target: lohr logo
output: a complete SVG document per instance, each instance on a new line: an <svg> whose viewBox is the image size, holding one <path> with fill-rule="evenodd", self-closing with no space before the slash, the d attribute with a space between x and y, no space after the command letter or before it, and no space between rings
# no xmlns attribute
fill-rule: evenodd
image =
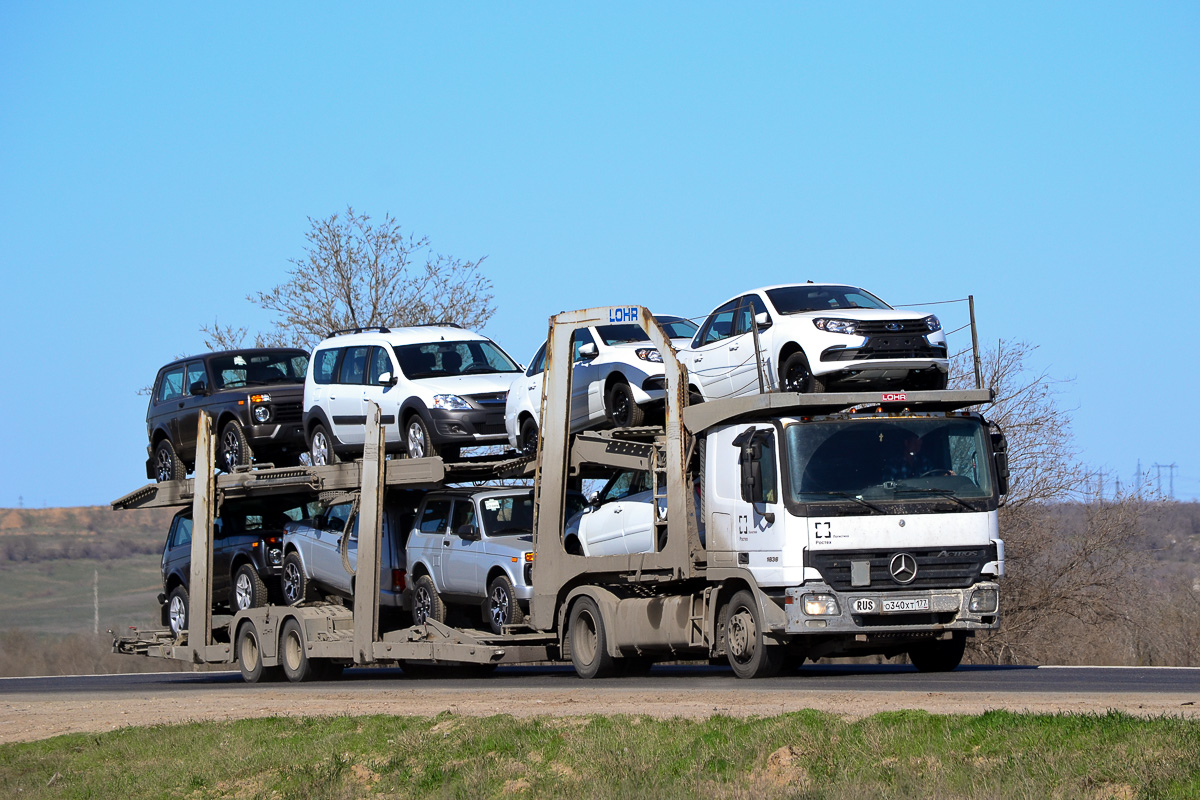
<svg viewBox="0 0 1200 800"><path fill-rule="evenodd" d="M609 309L609 323L616 323L634 322L638 321L638 311L637 307L614 307Z"/></svg>
<svg viewBox="0 0 1200 800"><path fill-rule="evenodd" d="M903 401L907 400L907 395L903 392L891 392L883 394L881 399L885 402L894 401Z"/></svg>

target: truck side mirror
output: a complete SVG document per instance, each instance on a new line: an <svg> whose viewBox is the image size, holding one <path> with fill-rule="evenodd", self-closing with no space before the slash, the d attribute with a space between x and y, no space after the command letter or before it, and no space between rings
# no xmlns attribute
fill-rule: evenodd
<svg viewBox="0 0 1200 800"><path fill-rule="evenodd" d="M993 459L997 477L998 491L999 495L1006 495L1009 490L1009 482L1010 472L1007 455L1007 441L1002 432L992 432L991 437L993 452Z"/></svg>

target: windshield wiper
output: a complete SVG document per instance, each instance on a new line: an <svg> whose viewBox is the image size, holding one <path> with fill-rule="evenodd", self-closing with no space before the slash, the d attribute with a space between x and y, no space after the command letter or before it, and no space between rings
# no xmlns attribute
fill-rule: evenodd
<svg viewBox="0 0 1200 800"><path fill-rule="evenodd" d="M860 497L847 492L839 491L806 491L800 493L805 495L816 494L844 497L878 512L882 514L887 514L885 510L867 501Z"/></svg>
<svg viewBox="0 0 1200 800"><path fill-rule="evenodd" d="M956 496L951 490L928 487L898 487L894 488L893 492L912 492L930 494L935 494L952 500L971 511L978 511L975 507L964 500Z"/></svg>

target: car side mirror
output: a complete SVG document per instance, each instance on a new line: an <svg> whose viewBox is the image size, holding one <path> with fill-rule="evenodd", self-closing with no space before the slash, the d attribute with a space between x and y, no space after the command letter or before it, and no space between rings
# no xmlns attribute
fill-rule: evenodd
<svg viewBox="0 0 1200 800"><path fill-rule="evenodd" d="M478 529L474 524L466 524L459 527L456 531L456 535L467 541L477 541L481 538Z"/></svg>
<svg viewBox="0 0 1200 800"><path fill-rule="evenodd" d="M189 388L189 393L193 396L201 396L207 394L205 381L201 380L191 384Z"/></svg>
<svg viewBox="0 0 1200 800"><path fill-rule="evenodd" d="M761 330L770 327L772 324L772 320L767 312L761 312L755 315L755 320L757 327Z"/></svg>
<svg viewBox="0 0 1200 800"><path fill-rule="evenodd" d="M391 386L396 385L398 381L398 377L389 372L384 372L378 376L377 381L378 385L385 386Z"/></svg>
<svg viewBox="0 0 1200 800"><path fill-rule="evenodd" d="M595 506L599 505L600 501L600 495L599 491L594 491L588 496L588 501L589 505Z"/></svg>
<svg viewBox="0 0 1200 800"><path fill-rule="evenodd" d="M579 347L579 356L583 359L590 359L595 358L598 354L598 349L596 344L590 342Z"/></svg>

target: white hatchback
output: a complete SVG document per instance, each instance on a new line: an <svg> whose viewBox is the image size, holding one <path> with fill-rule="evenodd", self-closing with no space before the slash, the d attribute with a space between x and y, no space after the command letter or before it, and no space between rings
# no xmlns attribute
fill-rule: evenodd
<svg viewBox="0 0 1200 800"><path fill-rule="evenodd" d="M612 324L579 329L573 340L573 358L570 431L574 432L608 423L618 427L634 427L642 424L648 409L661 404L665 396L665 381L662 357L639 326L634 324ZM505 412L505 424L509 443L522 452L531 453L536 446L547 346L543 343L523 376L516 379L510 387ZM696 325L683 317L665 316L655 317L677 349L688 344L696 331Z"/></svg>
<svg viewBox="0 0 1200 800"><path fill-rule="evenodd" d="M437 454L447 457L457 456L460 447L503 443L505 438L504 411L508 388L522 368L489 338L454 326L420 326L404 328L369 328L335 333L316 347L310 359L304 389L304 424L311 461L316 465L335 463L339 456L361 455L365 439L366 410L371 402L380 405L387 450L416 458Z"/></svg>
<svg viewBox="0 0 1200 800"><path fill-rule="evenodd" d="M855 286L810 283L768 287L748 292L721 304L708 316L689 345L679 351L679 359L688 368L690 388L705 400L754 394L760 391L759 361L763 388L767 391L815 392L864 388L943 389L947 386L948 360L945 335L937 316L896 310L868 292ZM753 322L758 326L760 358L756 358L753 337Z"/></svg>

